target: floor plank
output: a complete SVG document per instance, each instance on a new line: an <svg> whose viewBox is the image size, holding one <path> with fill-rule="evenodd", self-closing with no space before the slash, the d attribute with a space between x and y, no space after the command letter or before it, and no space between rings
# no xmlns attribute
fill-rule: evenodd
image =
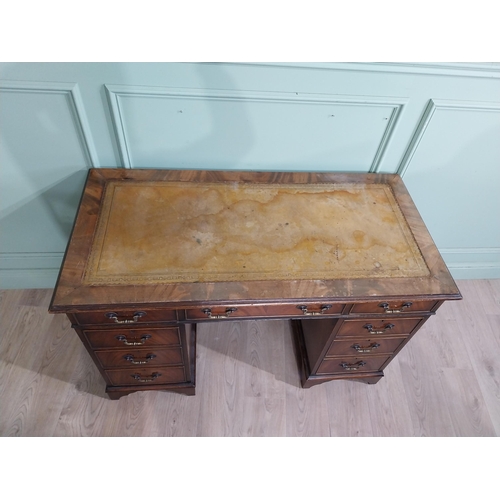
<svg viewBox="0 0 500 500"><path fill-rule="evenodd" d="M388 366L384 371L384 377L376 384L365 388L368 401L368 405L373 432L373 436L382 437L409 437L414 435L410 411L408 403L404 384L402 379L400 366L398 356Z"/></svg>

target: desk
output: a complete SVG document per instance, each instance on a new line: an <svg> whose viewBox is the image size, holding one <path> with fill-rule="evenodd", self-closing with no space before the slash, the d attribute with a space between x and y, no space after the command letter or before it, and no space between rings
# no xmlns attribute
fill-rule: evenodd
<svg viewBox="0 0 500 500"><path fill-rule="evenodd" d="M462 298L399 176L386 174L366 174L118 169L90 169L87 181L49 309L50 313L65 313L106 381L108 397L115 399L138 390L165 390L194 395L196 371L196 325L203 322L255 319L290 319L296 342L302 387L344 378L374 383L380 379L386 366L445 300Z"/></svg>

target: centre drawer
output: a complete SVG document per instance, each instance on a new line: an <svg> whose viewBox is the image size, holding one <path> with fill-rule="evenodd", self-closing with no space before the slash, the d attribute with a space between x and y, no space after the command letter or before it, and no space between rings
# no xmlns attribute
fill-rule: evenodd
<svg viewBox="0 0 500 500"><path fill-rule="evenodd" d="M103 348L123 348L130 349L143 347L162 346L180 346L180 333L178 327L168 327L166 328L150 329L146 328L106 329L84 330L83 332L92 347L96 349Z"/></svg>
<svg viewBox="0 0 500 500"><path fill-rule="evenodd" d="M136 349L120 350L116 349L110 350L101 350L95 351L95 355L99 360L104 369L119 367L128 368L139 366L143 367L147 366L174 365L178 365L183 363L182 348L165 348L163 349Z"/></svg>
<svg viewBox="0 0 500 500"><path fill-rule="evenodd" d="M203 306L185 310L186 319L199 321L202 320L216 320L245 318L298 317L324 317L341 314L345 305L341 303L330 303L300 304L250 305L218 306Z"/></svg>
<svg viewBox="0 0 500 500"><path fill-rule="evenodd" d="M368 319L348 319L344 321L337 334L337 337L356 336L369 337L403 335L409 335L418 327L420 323L425 321L425 318L370 318Z"/></svg>

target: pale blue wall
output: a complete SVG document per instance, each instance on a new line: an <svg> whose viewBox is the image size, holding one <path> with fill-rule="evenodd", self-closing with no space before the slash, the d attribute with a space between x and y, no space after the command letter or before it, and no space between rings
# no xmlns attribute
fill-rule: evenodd
<svg viewBox="0 0 500 500"><path fill-rule="evenodd" d="M500 278L500 66L495 64L221 64L133 63L5 63L0 64L0 288L52 287L55 282L88 167L320 170L400 173L455 278Z"/></svg>

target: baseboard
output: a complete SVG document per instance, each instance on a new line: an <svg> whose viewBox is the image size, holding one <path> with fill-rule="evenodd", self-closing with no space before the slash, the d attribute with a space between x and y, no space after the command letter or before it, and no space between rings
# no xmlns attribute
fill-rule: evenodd
<svg viewBox="0 0 500 500"><path fill-rule="evenodd" d="M5 253L0 253L0 289L19 289L42 288L53 288L55 285L64 254L61 252L17 252Z"/></svg>
<svg viewBox="0 0 500 500"><path fill-rule="evenodd" d="M455 279L496 279L500 278L500 248L493 248L441 248L440 252L448 268Z"/></svg>
<svg viewBox="0 0 500 500"><path fill-rule="evenodd" d="M0 269L0 289L29 289L54 288L58 274L58 269L22 269L10 270Z"/></svg>

